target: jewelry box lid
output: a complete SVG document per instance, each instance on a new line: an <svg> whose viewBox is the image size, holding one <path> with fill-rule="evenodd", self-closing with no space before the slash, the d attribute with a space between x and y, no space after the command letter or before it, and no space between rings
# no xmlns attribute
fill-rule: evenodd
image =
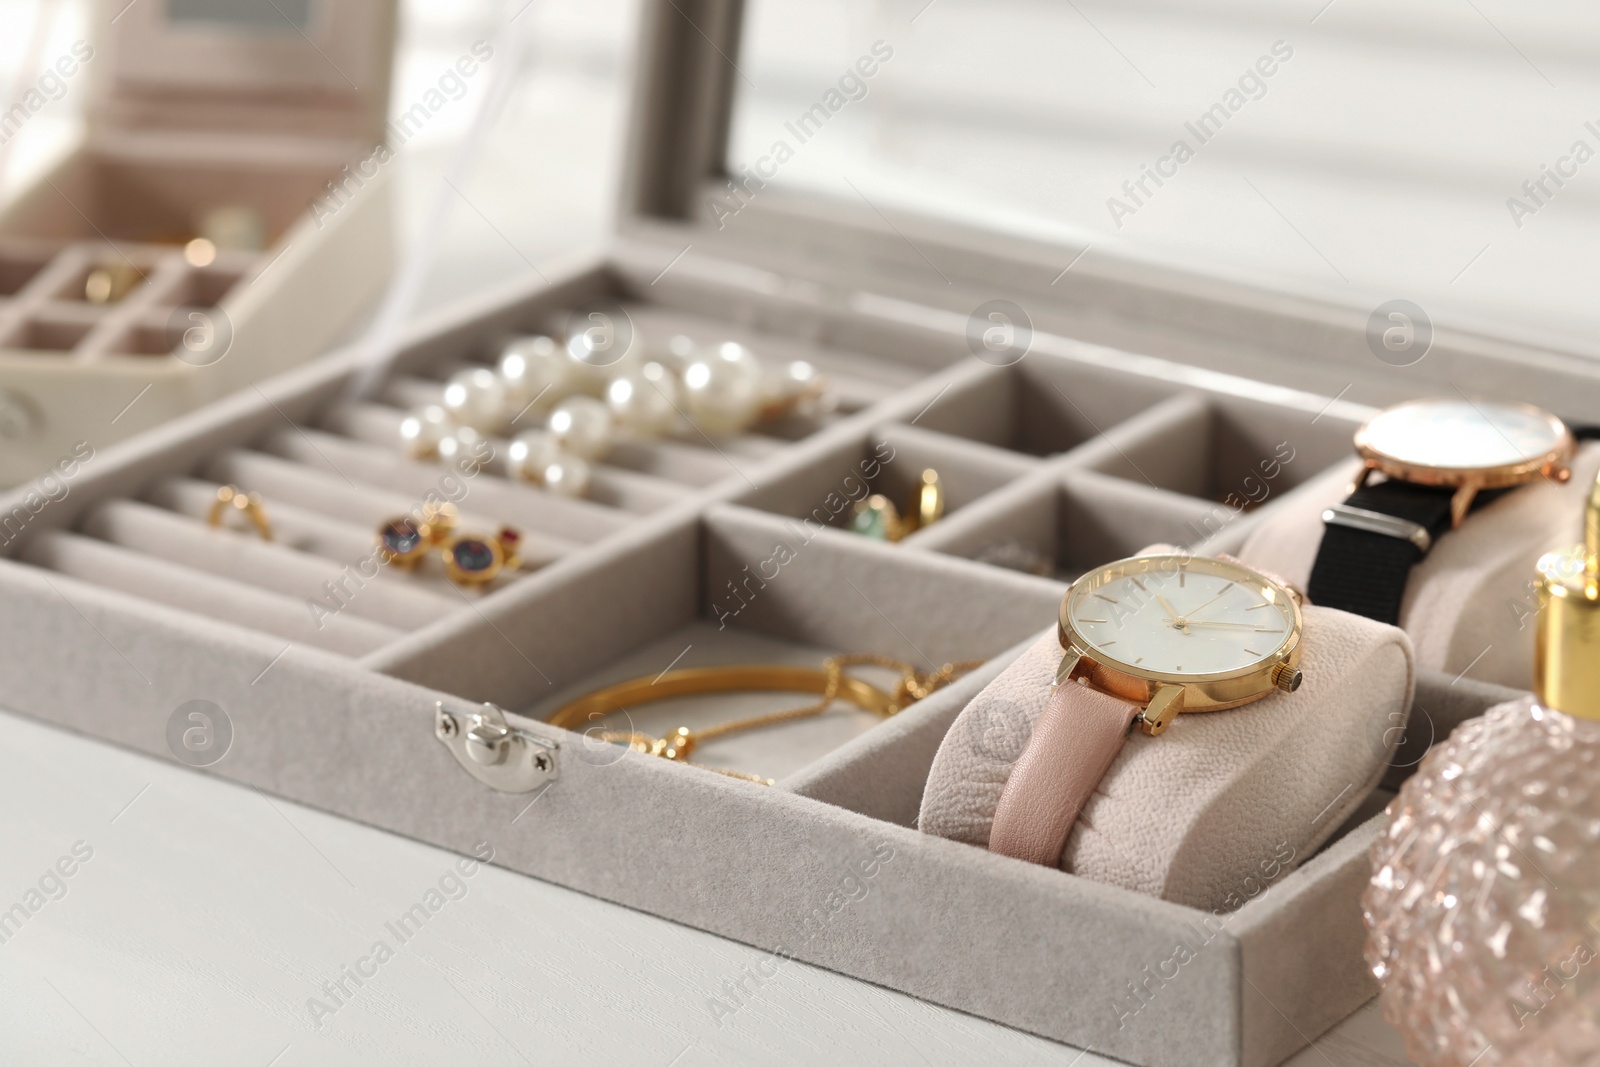
<svg viewBox="0 0 1600 1067"><path fill-rule="evenodd" d="M945 336L946 351L992 359L980 343L991 329L1096 344L1379 406L1424 394L1515 396L1582 423L1600 406L1600 349L1567 332L1547 331L1477 313L1468 301L1440 307L1436 322L1415 322L1417 348L1397 355L1385 347L1397 319L1378 317L1399 294L1350 283L1317 284L1266 271L1255 273L1114 241L1072 226L1036 224L995 195L950 210L950 190L901 189L880 197L866 177L872 153L896 137L896 121L933 121L928 69L900 91L890 81L923 48L944 48L936 64L1004 85L1009 73L977 59L993 13L913 2L814 11L800 0L642 0L631 119L617 214L618 248L634 255L656 292L702 277L749 290L755 300L786 302L814 320L893 320ZM972 167L1024 166L1025 159L989 158L985 142L969 149ZM1029 51L1042 70L1060 71L1055 40ZM837 170L836 181L808 184L790 176L820 166ZM821 63L808 41L852 42ZM991 124L1011 121L996 103ZM959 83L938 98L959 99Z"/></svg>
<svg viewBox="0 0 1600 1067"><path fill-rule="evenodd" d="M263 135L354 142L364 147L384 139L399 0L96 0L92 20L94 95L89 107L90 141L129 133Z"/></svg>

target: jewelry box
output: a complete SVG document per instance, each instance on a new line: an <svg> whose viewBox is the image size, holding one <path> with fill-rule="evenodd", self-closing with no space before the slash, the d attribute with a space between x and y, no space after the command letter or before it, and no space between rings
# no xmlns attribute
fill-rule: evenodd
<svg viewBox="0 0 1600 1067"><path fill-rule="evenodd" d="M1224 552L1351 451L1351 434L1376 405L1457 388L1515 394L1572 417L1600 401L1600 376L1576 358L1441 330L1432 357L1398 376L1365 349L1365 312L1336 302L1251 290L1135 261L1100 257L1055 280L1075 251L768 189L724 229L704 206L721 175L741 8L730 0L646 2L631 145L618 237L610 251L462 304L412 329L388 380L365 402L347 395L362 354L341 351L91 456L34 508L24 490L0 499L0 517L23 514L0 550L0 660L11 710L166 759L198 700L228 741L202 771L466 854L487 840L503 866L749 944L1136 1064L1278 1064L1373 996L1358 902L1382 805L1436 736L1514 694L1472 679L1424 673L1386 785L1319 851L1276 881L1241 883L1238 908L1215 915L1007 859L915 830L922 786L940 741L965 702L1050 624L1071 576L1159 541ZM470 475L405 457L394 431L406 405L437 398L453 371L491 359L509 336L552 331L601 312L627 324L639 343L739 340L766 359L804 358L832 380L840 408L815 426L637 444L609 459L588 499L559 498L486 469ZM876 653L930 667L973 658L985 664L884 722L863 716L745 737L724 760L776 780L770 787L613 746L540 721L564 701L618 681L699 665L815 664L838 652ZM475 594L424 575L358 573L376 527L433 496L458 500L463 517L517 524L542 565ZM892 545L845 529L850 504L868 490L901 500L929 467L945 480L947 515ZM205 524L219 483L262 494L279 539ZM1028 343L998 350L972 341L975 311L1000 298L1026 310ZM684 1028L714 1031L721 991L706 990L707 1012Z"/></svg>
<svg viewBox="0 0 1600 1067"><path fill-rule="evenodd" d="M93 4L90 36L46 63L46 92L88 93L84 141L0 213L0 485L14 485L70 457L80 439L107 444L293 366L339 342L362 310L383 291L393 253L392 203L382 159L396 19L394 0L305 0L285 5L108 2ZM202 233L209 244L185 246Z"/></svg>

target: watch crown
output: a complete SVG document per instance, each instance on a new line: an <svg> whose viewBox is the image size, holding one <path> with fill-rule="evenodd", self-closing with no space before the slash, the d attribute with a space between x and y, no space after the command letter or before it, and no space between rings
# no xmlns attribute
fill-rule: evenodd
<svg viewBox="0 0 1600 1067"><path fill-rule="evenodd" d="M1303 681L1303 671L1286 663L1280 663L1272 672L1272 683L1276 688L1289 693L1295 692L1301 685Z"/></svg>

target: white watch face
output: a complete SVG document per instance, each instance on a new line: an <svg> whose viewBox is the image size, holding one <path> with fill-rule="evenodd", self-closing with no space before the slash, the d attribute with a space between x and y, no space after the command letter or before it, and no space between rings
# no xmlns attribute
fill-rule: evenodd
<svg viewBox="0 0 1600 1067"><path fill-rule="evenodd" d="M1066 615L1085 653L1134 671L1183 676L1228 674L1254 668L1279 653L1295 632L1295 609L1286 592L1243 567L1202 557L1150 556L1121 561L1085 575L1069 591Z"/></svg>
<svg viewBox="0 0 1600 1067"><path fill-rule="evenodd" d="M1384 411L1369 421L1358 434L1358 442L1380 455L1406 465L1452 469L1496 468L1526 463L1549 455L1563 441L1564 427L1556 417L1529 406L1460 399L1439 399L1407 403Z"/></svg>

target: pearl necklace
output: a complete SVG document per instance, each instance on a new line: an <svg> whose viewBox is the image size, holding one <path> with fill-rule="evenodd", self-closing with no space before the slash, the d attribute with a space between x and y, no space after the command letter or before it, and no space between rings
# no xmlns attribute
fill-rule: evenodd
<svg viewBox="0 0 1600 1067"><path fill-rule="evenodd" d="M732 341L707 348L682 335L673 337L662 359L616 357L595 347L588 333L575 333L563 347L544 335L517 337L503 347L495 369L479 367L456 372L447 382L440 402L409 411L398 428L403 450L414 459L449 459L472 454L484 437L505 434L529 409L547 413L544 428L521 431L511 441L506 459L509 472L550 492L573 497L585 495L592 481L591 464L603 460L625 435L637 439L698 435L711 439L744 432L758 423L794 414L817 419L838 405L827 381L811 364L796 359L768 369L747 347Z"/></svg>

